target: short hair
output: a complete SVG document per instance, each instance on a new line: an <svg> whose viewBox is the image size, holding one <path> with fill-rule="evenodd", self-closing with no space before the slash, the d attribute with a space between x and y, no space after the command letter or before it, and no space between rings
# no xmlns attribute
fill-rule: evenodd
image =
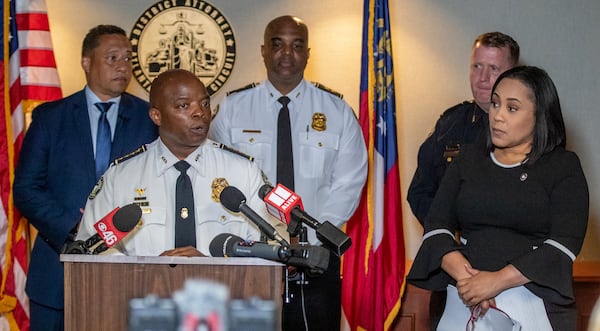
<svg viewBox="0 0 600 331"><path fill-rule="evenodd" d="M99 25L89 30L83 41L82 50L82 56L90 56L95 48L98 47L100 37L104 35L116 34L121 35L127 37L126 32L121 28L117 26L111 25Z"/></svg>
<svg viewBox="0 0 600 331"><path fill-rule="evenodd" d="M510 55L510 61L513 66L515 66L518 64L520 55L520 47L518 43L510 36L500 32L488 32L480 35L476 38L473 44L473 48L474 48L480 45L482 46L499 48L508 47Z"/></svg>
<svg viewBox="0 0 600 331"><path fill-rule="evenodd" d="M200 79L190 71L183 69L170 69L161 73L152 81L149 94L149 102L151 108L160 108L159 102L162 101L163 95L163 91L168 83L175 81L183 81L183 79L187 77L198 81L203 85L204 85Z"/></svg>
<svg viewBox="0 0 600 331"><path fill-rule="evenodd" d="M519 66L508 70L501 74L496 81L492 90L492 94L494 94L499 83L504 79L508 78L517 80L530 89L534 99L535 111L535 120L533 136L532 148L528 156L529 160L528 163L532 164L544 154L554 150L557 146L566 147L566 131L561 109L559 97L555 85L545 70L532 66ZM487 149L489 153L493 150L490 133L488 130Z"/></svg>

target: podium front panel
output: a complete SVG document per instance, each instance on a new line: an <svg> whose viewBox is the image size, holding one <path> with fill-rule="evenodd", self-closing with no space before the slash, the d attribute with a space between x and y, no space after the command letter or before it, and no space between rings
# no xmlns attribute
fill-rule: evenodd
<svg viewBox="0 0 600 331"><path fill-rule="evenodd" d="M201 279L219 282L229 287L230 299L247 299L253 297L275 301L277 308L277 319L280 320L283 282L283 264L256 258L165 257L94 256L90 255L60 255L64 265L65 281L65 330L127 330L128 304L132 298L143 298L150 294L155 294L162 298L170 298L174 292L183 289L186 279Z"/></svg>

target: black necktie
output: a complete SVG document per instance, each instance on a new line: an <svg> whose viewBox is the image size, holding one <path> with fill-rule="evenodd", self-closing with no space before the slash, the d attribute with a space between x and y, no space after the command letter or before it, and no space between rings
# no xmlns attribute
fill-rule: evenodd
<svg viewBox="0 0 600 331"><path fill-rule="evenodd" d="M99 118L97 126L96 149L95 163L96 169L96 180L98 180L104 173L108 167L111 153L111 132L110 125L107 118L107 113L113 103L114 102L101 103L103 102L99 102L94 105L100 110L101 114Z"/></svg>
<svg viewBox="0 0 600 331"><path fill-rule="evenodd" d="M279 112L277 134L277 176L276 178L277 182L282 184L293 191L294 189L294 171L292 147L292 137L288 105L291 100L286 96L282 96L278 100L283 106Z"/></svg>
<svg viewBox="0 0 600 331"><path fill-rule="evenodd" d="M194 206L194 202L192 186L190 178L186 172L190 165L184 160L175 163L174 167L181 172L176 182L176 198L175 221L175 248L180 247L189 246L196 247L195 215Z"/></svg>

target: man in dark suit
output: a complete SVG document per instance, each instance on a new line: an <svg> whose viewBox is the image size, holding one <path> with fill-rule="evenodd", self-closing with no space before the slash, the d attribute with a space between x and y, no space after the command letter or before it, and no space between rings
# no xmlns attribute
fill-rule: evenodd
<svg viewBox="0 0 600 331"><path fill-rule="evenodd" d="M87 85L83 90L65 98L40 105L33 111L31 124L24 139L16 170L14 185L14 201L16 206L38 231L31 257L26 287L26 292L30 299L31 330L62 330L64 326L63 314L64 294L63 267L59 260L60 249L74 234L80 221L87 198L98 178L106 169L108 162L133 151L157 138L157 128L150 119L148 102L124 92L130 81L132 74L131 58L132 48L124 29L109 25L100 25L90 30L83 41L81 65L85 72ZM108 121L108 126L101 128L100 121ZM103 151L107 156L101 157Z"/></svg>

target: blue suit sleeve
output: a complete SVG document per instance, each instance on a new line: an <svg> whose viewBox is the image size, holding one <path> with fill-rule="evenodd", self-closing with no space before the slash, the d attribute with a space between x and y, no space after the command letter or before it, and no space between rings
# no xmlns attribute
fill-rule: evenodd
<svg viewBox="0 0 600 331"><path fill-rule="evenodd" d="M43 115L44 109L39 109L33 112L31 124L23 142L16 169L13 189L15 205L20 211L38 231L41 236L57 253L63 245L70 231L74 228L81 218L81 213L77 209L67 210L64 206L48 188L49 169L48 164L51 142L50 135L52 134L45 125L46 120Z"/></svg>

